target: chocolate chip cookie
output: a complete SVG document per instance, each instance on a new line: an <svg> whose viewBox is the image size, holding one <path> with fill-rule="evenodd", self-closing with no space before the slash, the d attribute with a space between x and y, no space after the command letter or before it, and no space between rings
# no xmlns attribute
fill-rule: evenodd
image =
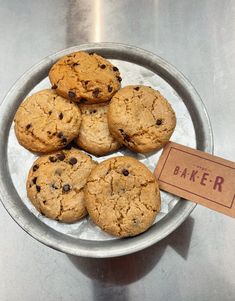
<svg viewBox="0 0 235 301"><path fill-rule="evenodd" d="M15 117L15 130L16 136L20 144L29 150L42 153L49 152L63 148L78 135L81 121L81 115L80 110L75 103L57 95L55 91L50 89L46 89L36 93L27 98L20 106L17 111Z"/></svg>
<svg viewBox="0 0 235 301"><path fill-rule="evenodd" d="M148 168L137 160L131 157L124 156L122 157L115 157L102 162L93 169L88 179L85 189L86 208L93 222L105 231L113 235L120 237L134 236L147 230L153 223L157 213L160 211L160 196L158 184L155 178Z"/></svg>
<svg viewBox="0 0 235 301"><path fill-rule="evenodd" d="M111 135L108 128L107 117L108 103L100 103L102 104L82 105L79 106L81 111L82 116L82 120L80 128L79 135L75 141L81 148L95 155L100 156L116 150L120 148L121 144L114 138Z"/></svg>
<svg viewBox="0 0 235 301"><path fill-rule="evenodd" d="M36 160L30 170L28 176L27 185L27 193L29 198L34 205L41 213L49 218L68 223L74 222L84 217L87 213L85 206L84 193L84 187L87 181L87 179L92 169L96 164L91 158L79 150L71 149L52 153L41 157Z"/></svg>
<svg viewBox="0 0 235 301"><path fill-rule="evenodd" d="M84 103L95 103L109 101L111 98L120 87L121 77L118 68L114 66L108 61L102 57L94 53L88 53L80 51L79 52L75 52L65 56L58 60L52 67L49 73L49 78L52 84L52 88L54 88L59 95L76 102Z"/></svg>
<svg viewBox="0 0 235 301"><path fill-rule="evenodd" d="M108 124L111 134L121 143L125 145L130 149L136 152L145 153L160 149L162 147L168 142L174 130L176 123L176 119L175 114L171 106L165 98L160 93L160 92L146 86L139 85L137 86L127 86L118 91L114 96L109 104L108 117Z"/></svg>

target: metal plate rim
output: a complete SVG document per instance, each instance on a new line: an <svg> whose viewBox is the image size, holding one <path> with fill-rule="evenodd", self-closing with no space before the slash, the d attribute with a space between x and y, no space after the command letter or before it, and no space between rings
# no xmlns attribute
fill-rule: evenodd
<svg viewBox="0 0 235 301"><path fill-rule="evenodd" d="M52 248L69 254L86 257L103 258L121 256L139 251L161 240L175 230L189 215L197 205L188 201L182 201L164 218L157 223L159 229L157 234L155 230L154 226L146 232L136 237L95 244L95 242L79 240L72 237L69 237L50 228L37 219L26 207L22 206L16 205L20 199L11 181L7 163L7 143L0 143L0 198L6 210L19 226L35 239ZM170 83L175 83L189 101L189 105L193 105L197 113L197 122L201 132L197 147L209 153L213 153L213 136L209 118L205 108L199 95L191 84L177 69L155 54L133 46L117 43L91 43L71 47L51 55L47 57L24 73L21 78L17 80L4 99L0 107L0 140L7 142L9 127L9 122L11 123L15 110L18 106L20 99L24 98L26 91L32 88L32 81L36 81L45 76L48 72L51 65L60 57L71 52L81 50L93 51L104 54L108 58L116 54L120 57L126 57L126 61L137 62L143 66L147 67L151 70L157 68L162 77Z"/></svg>

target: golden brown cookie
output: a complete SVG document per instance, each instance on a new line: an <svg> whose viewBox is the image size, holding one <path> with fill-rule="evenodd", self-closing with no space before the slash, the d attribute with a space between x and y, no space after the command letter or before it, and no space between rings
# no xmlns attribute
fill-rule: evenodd
<svg viewBox="0 0 235 301"><path fill-rule="evenodd" d="M120 87L121 77L118 68L114 66L108 61L102 57L94 53L88 53L80 51L69 54L63 57L53 65L49 73L49 78L53 87L59 95L77 102L84 103L94 103L109 101L111 98Z"/></svg>
<svg viewBox="0 0 235 301"><path fill-rule="evenodd" d="M93 169L88 179L85 189L85 197L87 210L93 222L105 231L113 235L121 237L134 236L147 230L152 224L156 216L160 209L160 197L159 188L155 178L148 168L137 160L131 157L124 156L122 157L115 157L102 162Z"/></svg>
<svg viewBox="0 0 235 301"><path fill-rule="evenodd" d="M47 90L43 90L32 95L23 102L18 109L15 116L15 132L19 143L29 150L42 153L49 152L63 148L78 135L81 119L81 115L80 110L75 103L57 95L55 91L49 89Z"/></svg>
<svg viewBox="0 0 235 301"><path fill-rule="evenodd" d="M141 153L145 153L160 149L162 147L168 142L174 130L176 123L176 119L175 114L171 106L165 98L160 93L160 92L146 86L139 85L137 86L127 86L118 91L114 96L109 104L108 117L108 124L111 134L121 143L125 145L132 150Z"/></svg>
<svg viewBox="0 0 235 301"><path fill-rule="evenodd" d="M81 111L82 116L82 120L78 137L75 140L78 146L92 154L100 156L116 150L120 148L121 144L114 139L111 135L108 128L107 117L108 103L100 103L102 104L82 105L79 106Z"/></svg>
<svg viewBox="0 0 235 301"><path fill-rule="evenodd" d="M84 200L84 187L87 181L87 179L95 163L91 158L79 150L73 149L69 150L65 150L42 156L35 161L28 174L27 187L27 193L29 198L36 208L43 214L49 218L68 223L74 222L84 217L87 213Z"/></svg>

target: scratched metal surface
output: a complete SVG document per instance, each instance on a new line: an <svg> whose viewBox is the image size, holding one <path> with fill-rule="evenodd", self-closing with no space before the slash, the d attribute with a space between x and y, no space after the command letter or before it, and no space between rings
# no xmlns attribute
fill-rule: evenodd
<svg viewBox="0 0 235 301"><path fill-rule="evenodd" d="M107 1L103 0L57 1L1 0L0 5L1 26L0 31L1 43L0 70L1 100L17 78L32 65L45 56L58 50L81 43L90 42L111 41L132 44L152 51L168 60L186 75L194 85L205 103L211 119L215 141L215 154L231 160L235 160L234 118L235 114L234 96L235 92L235 33L233 29L235 18L235 1L204 0L206 1L141 1ZM235 240L234 234L235 224L232 219L199 206L181 227L161 242L145 250L135 254L113 259L87 259L68 256L52 250L40 244L27 235L17 226L0 205L0 294L0 300L86 300L216 300L231 301L235 299L235 262L234 258Z"/></svg>

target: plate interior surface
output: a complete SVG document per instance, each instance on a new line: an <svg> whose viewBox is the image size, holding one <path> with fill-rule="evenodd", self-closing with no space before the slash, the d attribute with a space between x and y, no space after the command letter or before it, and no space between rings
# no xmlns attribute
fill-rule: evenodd
<svg viewBox="0 0 235 301"><path fill-rule="evenodd" d="M89 217L73 224L65 224L51 220L40 214L27 198L26 185L27 174L37 156L24 148L18 143L14 131L14 123L12 118L6 122L8 126L7 145L5 151L5 166L9 172L11 183L3 183L2 202L12 216L26 231L37 239L50 246L65 252L77 255L96 257L107 257L127 254L141 249L159 240L174 230L188 215L195 205L178 197L162 191L161 196L162 201L161 210L156 219L153 226L145 233L136 237L121 240L105 233L92 223ZM66 53L81 49L95 51L111 60L113 64L119 68L123 80L122 87L131 84L136 85L140 84L149 86L160 91L165 98L170 102L176 114L177 120L176 129L170 140L178 143L195 148L201 143L200 148L206 148L210 151L211 146L210 125L204 108L199 97L194 101L193 97L198 97L191 85L179 74L178 80L174 74L168 79L169 68L172 68L172 74L177 71L163 60L152 54L136 48L111 44L87 45L72 48L51 56L29 71L25 76L23 89L16 84L13 93L9 93L5 100L5 107L7 98L15 104L10 113L13 117L18 106L26 97L40 90L51 86L47 76L49 68L58 58ZM133 156L146 165L153 172L162 150L147 155L137 154L124 148L104 157L92 157L99 162L111 157L126 155ZM17 200L5 202L4 196L10 190L15 190L14 193L18 196ZM202 128L202 137L197 134L197 121L199 125L202 121L201 116L205 118L203 125L208 132L204 133ZM18 216L11 203L20 207L24 215ZM188 91L185 92L179 84L183 79L188 86ZM43 232L47 232L47 238L41 236ZM136 57L131 58L131 52L136 53ZM159 73L154 70L159 66ZM16 89L22 89L16 94ZM193 111L194 105L198 110ZM164 74L165 67L168 71ZM186 100L188 93L190 97ZM88 246L94 248L89 250ZM154 62L152 67L151 60Z"/></svg>

